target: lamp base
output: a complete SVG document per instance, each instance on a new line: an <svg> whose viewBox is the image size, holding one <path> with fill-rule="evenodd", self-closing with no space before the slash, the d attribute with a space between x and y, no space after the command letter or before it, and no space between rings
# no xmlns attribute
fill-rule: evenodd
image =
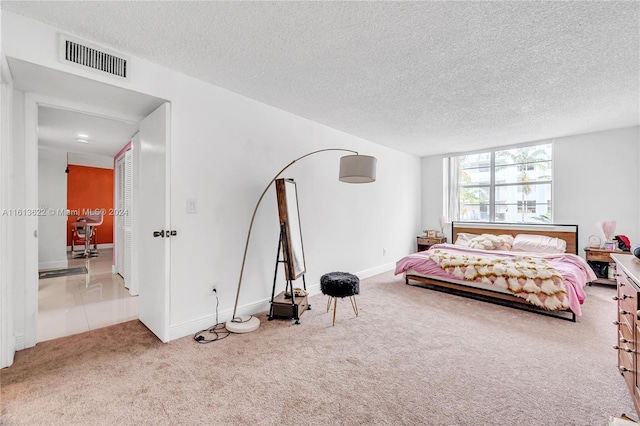
<svg viewBox="0 0 640 426"><path fill-rule="evenodd" d="M260 321L257 317L251 316L238 316L233 319L226 322L225 326L228 331L234 333L248 333L254 331L258 329L260 325Z"/></svg>

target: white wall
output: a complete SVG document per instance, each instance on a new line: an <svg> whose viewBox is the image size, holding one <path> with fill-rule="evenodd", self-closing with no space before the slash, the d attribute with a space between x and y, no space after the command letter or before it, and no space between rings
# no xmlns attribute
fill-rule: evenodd
<svg viewBox="0 0 640 426"><path fill-rule="evenodd" d="M252 211L259 195L276 172L294 158L315 150L334 147L352 149L378 157L378 181L372 184L350 185L337 182L339 152L328 152L306 158L282 175L298 182L299 206L307 265L306 284L317 290L319 276L328 271L350 271L365 276L393 268L395 261L414 249L416 232L420 229L420 159L398 152L310 121L136 58L131 58L131 82L113 81L115 85L169 100L172 104L171 131L171 228L178 231L177 237L171 239L171 339L191 333L213 323L215 302L210 290L211 282L218 283L220 320L229 319L233 305L244 244ZM239 305L254 309L264 309L271 293L279 231L274 189L265 198L256 218ZM38 23L9 13L3 13L3 49L7 56L103 81L112 81L59 63L56 57L56 30ZM187 199L197 199L197 214L186 214ZM282 271L279 275L279 291L284 287Z"/></svg>
<svg viewBox="0 0 640 426"><path fill-rule="evenodd" d="M112 157L93 154L83 153L76 153L70 152L69 155L68 163L74 165L99 168L112 169L114 168L114 158Z"/></svg>
<svg viewBox="0 0 640 426"><path fill-rule="evenodd" d="M628 128L580 135L556 139L554 146L554 198L555 202L554 215L556 223L576 223L580 225L579 242L581 246L587 245L589 236L593 234L604 237L597 222L616 220L617 224L615 234L626 234L633 243L640 243L640 227L638 221L640 214L640 199L637 194L640 183L640 164L638 160L640 148L640 127Z"/></svg>
<svg viewBox="0 0 640 426"><path fill-rule="evenodd" d="M65 169L67 164L66 151L43 147L38 150L39 163L38 172L38 197L39 205L38 228L38 237L39 269L58 268L66 268L68 264L66 252L67 240L67 217L62 213L67 207L67 176Z"/></svg>
<svg viewBox="0 0 640 426"><path fill-rule="evenodd" d="M180 92L172 97L172 222L180 237L172 240L172 265L171 323L177 326L188 324L199 317L208 318L216 302L211 296L210 283L217 282L221 313L227 311L233 306L244 245L252 212L260 194L274 175L291 160L314 150L333 147L353 149L378 158L378 181L372 184L352 185L340 183L337 178L340 152L325 152L305 159L288 169L282 176L295 179L298 184L299 209L307 268L306 283L317 290L320 275L330 271L349 271L365 275L391 269L396 260L410 251L418 224L420 173L419 158L405 155L191 79L184 79ZM267 194L256 217L248 254L239 306L253 305L257 308L270 297L279 232L275 192L272 188ZM197 199L198 214L186 214L187 199ZM284 285L282 271L278 276L280 288Z"/></svg>
<svg viewBox="0 0 640 426"><path fill-rule="evenodd" d="M440 217L443 213L443 192L444 188L443 167L443 160L442 156L436 155L437 156L422 157L421 161L422 173L422 181L421 183L423 195L421 200L422 204L422 209L421 230L429 229L440 230ZM444 231L447 236L449 242L451 242L450 231L450 227L445 227ZM421 233L416 235L423 235Z"/></svg>
<svg viewBox="0 0 640 426"><path fill-rule="evenodd" d="M602 235L597 222L617 220L616 234L626 234L633 243L640 243L640 195L638 191L640 184L640 127L633 127L566 137L556 138L554 144L554 159L553 206L554 222L560 224L579 224L579 244L581 248L587 245L589 236L593 234ZM435 227L442 212L443 189L442 184L442 156L432 156L422 158L423 181L422 186L423 199L422 222L424 226Z"/></svg>

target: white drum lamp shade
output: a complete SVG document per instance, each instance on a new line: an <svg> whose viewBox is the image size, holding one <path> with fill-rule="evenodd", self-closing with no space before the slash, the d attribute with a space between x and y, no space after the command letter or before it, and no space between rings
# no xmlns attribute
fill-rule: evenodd
<svg viewBox="0 0 640 426"><path fill-rule="evenodd" d="M349 155L347 156L343 156L340 161L339 180L348 183L370 183L376 181L376 170L377 160L375 157L363 155Z"/></svg>

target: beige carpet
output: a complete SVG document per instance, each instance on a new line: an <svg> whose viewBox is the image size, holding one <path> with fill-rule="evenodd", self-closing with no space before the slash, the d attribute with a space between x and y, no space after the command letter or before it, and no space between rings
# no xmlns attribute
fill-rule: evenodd
<svg viewBox="0 0 640 426"><path fill-rule="evenodd" d="M325 313L326 300L321 294L310 298L313 310L303 313L300 326L286 320L266 321L264 313L260 330L209 344L197 344L190 336L163 345L137 321L50 341L17 353L14 365L0 371L1 424L33 424L88 425L95 424L320 425L606 425L610 415L630 414L636 416L624 382L616 369L615 328L612 322L616 316L613 287L589 287L583 317L574 323L403 284L403 279L387 273L362 281L358 303L361 315L355 319L348 299L339 300L336 326L331 328L331 313Z"/></svg>

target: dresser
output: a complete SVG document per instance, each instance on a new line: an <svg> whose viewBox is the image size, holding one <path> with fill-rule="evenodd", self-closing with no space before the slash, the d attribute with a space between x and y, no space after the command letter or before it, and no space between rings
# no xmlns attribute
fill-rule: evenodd
<svg viewBox="0 0 640 426"><path fill-rule="evenodd" d="M617 294L613 297L617 302L617 319L614 323L618 331L617 336L618 340L614 346L618 353L618 368L627 385L637 413L640 413L640 376L637 371L640 366L640 358L637 353L640 346L636 343L640 335L640 306L639 302L640 288L640 259L633 256L618 254L611 254L611 258L615 261L617 270L616 280L617 284Z"/></svg>

